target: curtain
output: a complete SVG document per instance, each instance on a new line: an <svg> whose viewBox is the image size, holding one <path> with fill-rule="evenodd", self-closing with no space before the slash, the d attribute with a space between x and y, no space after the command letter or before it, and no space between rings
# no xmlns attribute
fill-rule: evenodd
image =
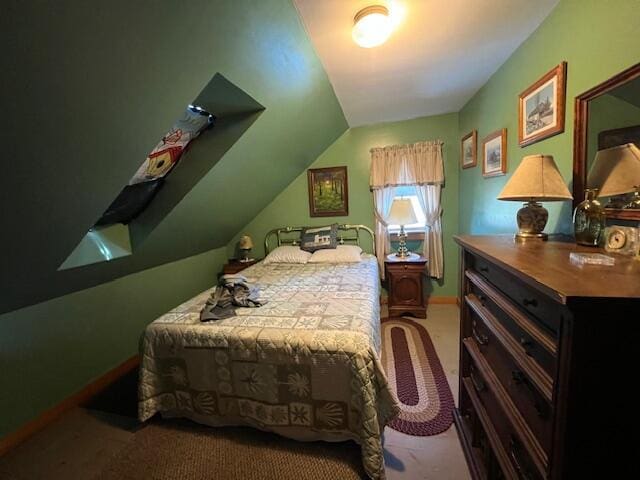
<svg viewBox="0 0 640 480"><path fill-rule="evenodd" d="M432 184L444 184L444 175L442 155L442 142L437 140L432 142L424 142L408 145L398 145L371 149L372 163L370 181L371 189L382 188L389 186L415 185Z"/></svg>
<svg viewBox="0 0 640 480"><path fill-rule="evenodd" d="M443 255L442 227L441 220L442 210L440 202L441 190L441 185L418 185L416 189L418 200L425 214L426 219L425 234L423 245L423 255L428 261L429 276L439 279L443 277L444 264Z"/></svg>
<svg viewBox="0 0 640 480"><path fill-rule="evenodd" d="M423 256L428 259L429 276L442 279L444 266L441 217L442 211L440 200L441 187L444 183L444 171L442 153L443 141L431 141L405 145L397 145L370 149L372 161L370 180L370 186L374 194L376 225L376 246L379 265L384 276L384 257L391 250L386 221L394 196L396 186L416 186L417 196L426 217L425 239L423 245Z"/></svg>
<svg viewBox="0 0 640 480"><path fill-rule="evenodd" d="M386 255L390 253L390 240L387 228L388 225L386 221L390 211L395 195L395 187L383 188L373 190L375 225L375 246L376 254L382 278L384 279L384 260Z"/></svg>

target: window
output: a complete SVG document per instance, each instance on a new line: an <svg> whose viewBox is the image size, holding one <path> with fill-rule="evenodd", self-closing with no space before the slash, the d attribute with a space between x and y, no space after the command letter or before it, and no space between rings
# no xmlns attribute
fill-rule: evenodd
<svg viewBox="0 0 640 480"><path fill-rule="evenodd" d="M410 225L405 225L405 232L423 232L425 227L426 218L418 200L417 194L415 186L402 186L400 187L396 187L395 198L408 198L410 199L416 215L418 222ZM398 233L400 230L400 226L391 224L388 227L389 232L394 233Z"/></svg>

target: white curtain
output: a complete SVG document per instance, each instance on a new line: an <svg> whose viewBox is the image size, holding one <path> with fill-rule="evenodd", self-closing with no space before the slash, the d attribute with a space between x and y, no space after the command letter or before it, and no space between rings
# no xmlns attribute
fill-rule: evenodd
<svg viewBox="0 0 640 480"><path fill-rule="evenodd" d="M371 168L370 185L374 193L374 200L376 215L376 245L379 264L384 276L383 266L384 258L391 248L385 220L388 215L394 195L396 186L416 186L417 196L426 217L425 239L423 245L423 256L428 259L428 267L429 275L438 279L442 278L444 267L441 217L442 211L440 198L441 188L444 182L444 171L442 153L443 141L431 141L405 145L398 145L371 149L372 164ZM383 245L384 249L377 246Z"/></svg>
<svg viewBox="0 0 640 480"><path fill-rule="evenodd" d="M442 230L441 218L442 210L440 201L441 191L441 185L418 185L416 189L418 200L425 214L426 220L425 234L423 245L423 256L428 259L429 276L439 279L443 278L444 268Z"/></svg>
<svg viewBox="0 0 640 480"><path fill-rule="evenodd" d="M389 214L395 195L395 187L388 187L373 190L375 225L375 246L376 254L382 278L384 279L384 261L385 257L390 251L390 241L387 227L388 227L386 220Z"/></svg>

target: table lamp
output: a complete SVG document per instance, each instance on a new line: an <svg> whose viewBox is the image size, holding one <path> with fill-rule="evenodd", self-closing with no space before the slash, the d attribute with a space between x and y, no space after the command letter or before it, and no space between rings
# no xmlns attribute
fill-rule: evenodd
<svg viewBox="0 0 640 480"><path fill-rule="evenodd" d="M399 244L396 256L400 258L406 258L411 255L406 246L406 238L407 236L404 230L404 226L419 222L418 221L410 199L406 198L395 198L392 204L390 212L387 220L387 224L400 225L400 231L398 234Z"/></svg>
<svg viewBox="0 0 640 480"><path fill-rule="evenodd" d="M253 247L253 243L251 237L247 235L242 235L239 240L239 247L243 254L242 259L241 257L240 262L248 262L253 260L249 258L249 252Z"/></svg>
<svg viewBox="0 0 640 480"><path fill-rule="evenodd" d="M534 238L545 240L549 237L543 232L548 219L548 211L537 201L563 201L573 199L554 161L553 156L547 155L529 155L524 158L497 198L501 200L525 202L523 207L518 211L517 216L518 231L515 235L516 239L527 239Z"/></svg>
<svg viewBox="0 0 640 480"><path fill-rule="evenodd" d="M640 149L632 143L621 145L598 151L595 157L594 163L589 171L587 183L590 189L598 189L598 197L611 197L636 191L634 198L626 207L631 208L640 208L637 206L640 195ZM616 207L611 204L606 207Z"/></svg>

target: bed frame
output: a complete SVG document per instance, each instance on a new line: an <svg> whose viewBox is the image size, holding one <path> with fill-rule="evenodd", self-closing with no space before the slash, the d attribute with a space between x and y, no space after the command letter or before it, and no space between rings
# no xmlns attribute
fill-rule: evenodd
<svg viewBox="0 0 640 480"><path fill-rule="evenodd" d="M376 255L375 246L375 235L372 229L362 224L338 224L338 243L342 245L348 243L360 246L361 232L363 231L370 235L372 248L372 253ZM290 245L295 246L300 244L300 237L303 229L308 227L281 227L270 231L266 234L264 243L265 255L271 251L269 241L271 237L276 237L276 247L284 245Z"/></svg>

